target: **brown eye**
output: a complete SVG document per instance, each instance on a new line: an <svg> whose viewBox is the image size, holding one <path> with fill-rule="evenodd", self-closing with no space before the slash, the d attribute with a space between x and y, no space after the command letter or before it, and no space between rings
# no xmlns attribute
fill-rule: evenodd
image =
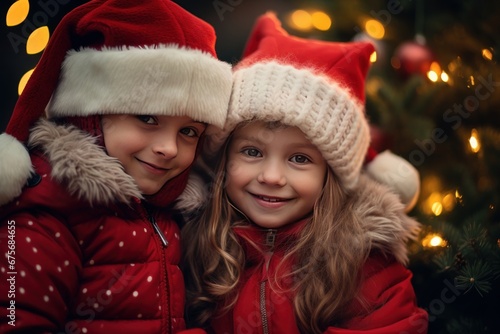
<svg viewBox="0 0 500 334"><path fill-rule="evenodd" d="M158 124L158 123L155 117L148 115L138 115L137 118L138 119L142 122L147 124L151 124L155 125Z"/></svg>
<svg viewBox="0 0 500 334"><path fill-rule="evenodd" d="M198 131L194 128L183 128L179 131L183 134L189 137L199 137Z"/></svg>
<svg viewBox="0 0 500 334"><path fill-rule="evenodd" d="M303 164L312 161L309 158L304 155L294 155L290 160L295 163Z"/></svg>
<svg viewBox="0 0 500 334"><path fill-rule="evenodd" d="M241 152L246 155L253 157L257 157L262 156L260 152L257 149L253 148L248 148L241 151Z"/></svg>

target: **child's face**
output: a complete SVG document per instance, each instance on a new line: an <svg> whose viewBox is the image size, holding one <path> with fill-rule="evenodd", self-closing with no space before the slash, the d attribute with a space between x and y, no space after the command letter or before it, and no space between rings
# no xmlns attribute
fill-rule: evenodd
<svg viewBox="0 0 500 334"><path fill-rule="evenodd" d="M304 217L311 212L314 204L321 194L327 169L327 165L321 153L304 135L296 126L270 130L264 122L253 122L234 131L232 141L229 147L227 167L227 194L234 205L240 210L252 221L258 225L267 228L277 228L296 221Z"/></svg>
<svg viewBox="0 0 500 334"><path fill-rule="evenodd" d="M198 141L206 126L202 123L194 121L190 117L182 116L116 115L105 115L102 119L103 134L107 153L120 161L127 173L133 177L142 193L148 195L155 194L168 181L183 172L193 161Z"/></svg>

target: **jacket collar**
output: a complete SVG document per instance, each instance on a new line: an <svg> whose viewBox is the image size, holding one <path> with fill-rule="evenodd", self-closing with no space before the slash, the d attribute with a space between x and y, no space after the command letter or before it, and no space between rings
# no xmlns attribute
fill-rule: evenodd
<svg viewBox="0 0 500 334"><path fill-rule="evenodd" d="M371 244L373 250L379 250L383 253L394 256L400 263L408 264L408 254L407 243L411 240L416 240L420 229L420 223L405 213L405 208L399 199L398 195L392 192L385 186L375 181L367 175L362 174L354 194L355 200L353 207L362 225L364 242ZM245 227L235 227L235 232L243 239L248 251L254 251L263 246L251 245L253 243L262 245L264 239L263 234L267 233L265 229L261 229L253 225ZM285 227L277 232L277 239L278 245L282 245L292 238L296 238L307 220L303 220Z"/></svg>

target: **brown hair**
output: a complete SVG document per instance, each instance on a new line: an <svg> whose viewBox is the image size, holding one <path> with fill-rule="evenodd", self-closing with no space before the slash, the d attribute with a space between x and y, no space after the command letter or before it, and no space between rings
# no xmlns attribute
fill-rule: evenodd
<svg viewBox="0 0 500 334"><path fill-rule="evenodd" d="M294 307L297 324L300 330L309 333L321 333L329 326L341 321L347 304L355 298L360 285L360 269L368 255L370 246L363 242L360 222L352 207L354 200L338 181L332 170L328 168L322 193L314 205L312 216L304 227L296 244L288 251L283 263L290 263L289 259L295 259L295 264L285 277L276 277L273 284L275 288L280 289L280 280L293 280L292 289L294 296ZM226 150L231 138L226 141L226 147L222 151L210 191L211 196L199 219L191 221L183 228L184 261L188 302L187 317L191 325L205 327L215 313L229 311L238 299L239 280L244 270L245 254L232 228L242 221L233 219L238 212L232 207L225 191ZM284 272L278 268L277 272Z"/></svg>

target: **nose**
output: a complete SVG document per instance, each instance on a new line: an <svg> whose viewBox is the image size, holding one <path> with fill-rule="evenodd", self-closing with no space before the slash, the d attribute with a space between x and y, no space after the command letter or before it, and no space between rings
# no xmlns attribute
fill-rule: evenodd
<svg viewBox="0 0 500 334"><path fill-rule="evenodd" d="M284 186L286 183L285 166L278 161L274 160L268 160L260 167L262 167L257 177L258 182L270 185L279 186Z"/></svg>
<svg viewBox="0 0 500 334"><path fill-rule="evenodd" d="M155 140L153 146L152 144L152 149L155 154L163 157L166 159L171 159L177 156L178 152L177 136L175 135L168 134L166 135L160 136Z"/></svg>

